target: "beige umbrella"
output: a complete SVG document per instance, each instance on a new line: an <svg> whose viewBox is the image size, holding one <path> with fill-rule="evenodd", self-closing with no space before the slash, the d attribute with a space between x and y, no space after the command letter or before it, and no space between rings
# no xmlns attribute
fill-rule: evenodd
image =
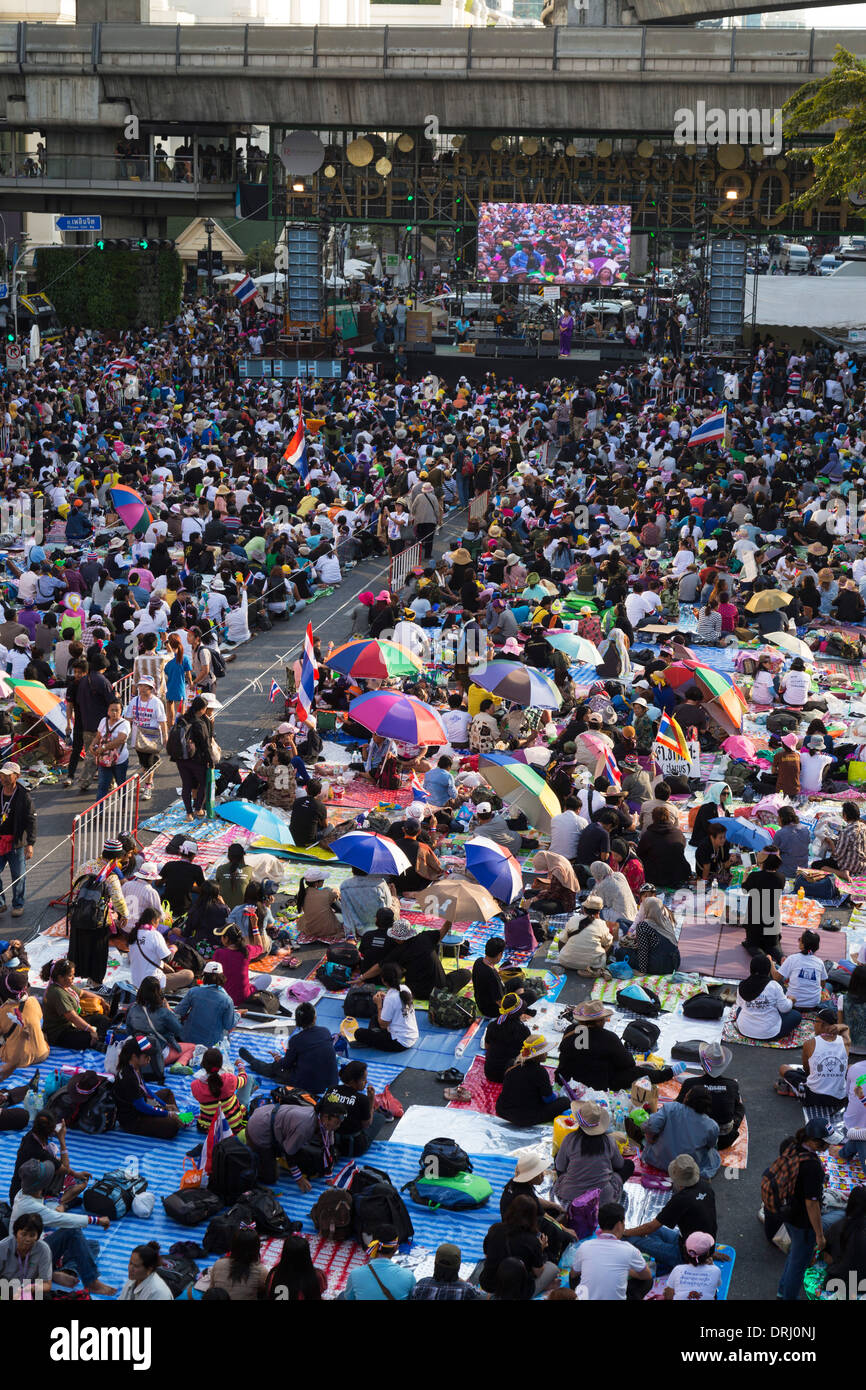
<svg viewBox="0 0 866 1390"><path fill-rule="evenodd" d="M767 635L766 640L792 654L801 658L805 661L814 662L815 658L813 652L804 641L787 632L777 632Z"/></svg>
<svg viewBox="0 0 866 1390"><path fill-rule="evenodd" d="M441 879L409 895L417 900L425 913L430 916L441 917L450 922L488 921L497 916L501 910L499 905L489 892L479 884L465 877L453 875Z"/></svg>
<svg viewBox="0 0 866 1390"><path fill-rule="evenodd" d="M792 595L779 590L766 590L753 595L746 605L748 611L755 613L775 611L784 607L792 600Z"/></svg>

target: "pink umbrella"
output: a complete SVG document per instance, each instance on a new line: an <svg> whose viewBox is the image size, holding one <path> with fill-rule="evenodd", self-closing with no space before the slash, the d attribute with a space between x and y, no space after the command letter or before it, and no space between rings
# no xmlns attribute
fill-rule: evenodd
<svg viewBox="0 0 866 1390"><path fill-rule="evenodd" d="M757 749L752 739L743 735L731 735L722 744L722 748L733 757L751 762L757 761Z"/></svg>

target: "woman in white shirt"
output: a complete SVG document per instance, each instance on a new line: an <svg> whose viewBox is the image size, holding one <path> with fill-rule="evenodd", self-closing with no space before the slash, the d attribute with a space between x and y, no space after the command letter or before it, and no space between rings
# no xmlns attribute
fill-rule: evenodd
<svg viewBox="0 0 866 1390"><path fill-rule="evenodd" d="M821 943L819 933L806 929L798 941L799 950L786 957L773 975L783 986L787 985L791 998L798 1009L816 1009L821 1002L821 984L828 979L826 966L817 954Z"/></svg>
<svg viewBox="0 0 866 1390"><path fill-rule="evenodd" d="M779 689L786 705L792 707L803 707L808 701L812 691L812 682L801 658L795 658L789 671L783 674L779 683Z"/></svg>
<svg viewBox="0 0 866 1390"><path fill-rule="evenodd" d="M173 1301L173 1294L158 1273L160 1249L156 1241L134 1247L131 1253L128 1265L129 1277L118 1296L118 1301Z"/></svg>
<svg viewBox="0 0 866 1390"><path fill-rule="evenodd" d="M129 933L128 957L132 983L137 991L144 979L155 976L164 993L170 993L194 984L193 971L176 969L170 962L175 948L169 947L159 928L160 913L150 908L145 910Z"/></svg>
<svg viewBox="0 0 866 1390"><path fill-rule="evenodd" d="M734 1019L737 1029L744 1037L762 1040L776 1040L794 1031L801 1021L801 1015L777 981L771 977L772 963L769 956L762 954L752 957L749 977L741 983L738 989Z"/></svg>
<svg viewBox="0 0 866 1390"><path fill-rule="evenodd" d="M107 715L100 721L96 738L92 747L98 770L97 801L107 795L113 784L120 785L127 780L129 755L128 742L131 732L131 724L122 717L120 701L112 700L108 707Z"/></svg>
<svg viewBox="0 0 866 1390"><path fill-rule="evenodd" d="M814 1020L814 1036L804 1043L801 1056L802 1067L784 1065L779 1068L780 1079L775 1086L776 1091L783 1096L793 1094L805 1105L839 1110L846 1104L849 1037L847 1026L837 1022L837 1009L829 1003L819 1010Z"/></svg>
<svg viewBox="0 0 866 1390"><path fill-rule="evenodd" d="M155 683L153 678L143 673L138 676L136 697L130 701L123 712L125 719L135 726L135 747L143 777L141 789L141 798L148 801L152 795L153 768L159 760L160 752L167 738L167 718L164 705L154 694Z"/></svg>
<svg viewBox="0 0 866 1390"><path fill-rule="evenodd" d="M697 1231L686 1237L685 1246L688 1262L677 1265L668 1277L663 1297L667 1300L684 1301L690 1300L711 1301L717 1298L721 1282L721 1270L713 1261L715 1249L715 1239L710 1233Z"/></svg>
<svg viewBox="0 0 866 1390"><path fill-rule="evenodd" d="M565 968L576 970L580 976L610 978L606 969L608 952L614 943L614 935L601 915L605 907L600 896L590 895L583 903L580 911L571 916L557 939L559 943L558 963Z"/></svg>
<svg viewBox="0 0 866 1390"><path fill-rule="evenodd" d="M373 1027L358 1030L351 1045L361 1047L372 1047L389 1052L404 1051L418 1042L419 1033L411 991L403 983L403 970L394 963L386 963L381 968L380 977L386 988L385 992L379 991L374 997L377 1009L377 1020Z"/></svg>

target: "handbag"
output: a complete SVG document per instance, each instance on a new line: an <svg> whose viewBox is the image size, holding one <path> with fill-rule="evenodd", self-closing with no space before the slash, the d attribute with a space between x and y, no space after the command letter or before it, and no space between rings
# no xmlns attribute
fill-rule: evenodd
<svg viewBox="0 0 866 1390"><path fill-rule="evenodd" d="M10 834L0 835L0 855L7 855L11 853L14 845L14 836Z"/></svg>
<svg viewBox="0 0 866 1390"><path fill-rule="evenodd" d="M135 747L135 751L139 753L158 753L161 749L161 743L158 736L153 736L143 729L139 728L136 734Z"/></svg>

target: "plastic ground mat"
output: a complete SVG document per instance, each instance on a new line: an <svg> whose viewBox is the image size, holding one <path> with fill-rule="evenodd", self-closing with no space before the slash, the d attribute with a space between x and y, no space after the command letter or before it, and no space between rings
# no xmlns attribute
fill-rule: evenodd
<svg viewBox="0 0 866 1390"><path fill-rule="evenodd" d="M471 1101L448 1101L447 1109L473 1110L483 1114L494 1115L496 1103L502 1089L501 1084L488 1081L484 1074L484 1058L480 1055L475 1057L469 1070L465 1075L463 1084L471 1093Z"/></svg>
<svg viewBox="0 0 866 1390"><path fill-rule="evenodd" d="M600 999L607 1003L615 1004L617 991L631 984L638 985L657 994L663 1009L672 1012L688 999L704 991L703 980L697 979L674 981L671 976L657 975L636 975L631 978L607 981L598 980L594 983L590 997L595 1000Z"/></svg>
<svg viewBox="0 0 866 1390"><path fill-rule="evenodd" d="M725 1019L722 1032L723 1041L749 1046L767 1047L783 1050L790 1050L801 1048L804 1042L815 1035L811 1020L804 1019L793 1032L780 1039L770 1040L751 1039L743 1036L737 1029L733 1020L730 1016Z"/></svg>
<svg viewBox="0 0 866 1390"><path fill-rule="evenodd" d="M344 783L342 798L338 804L354 809L379 810L384 814L390 814L410 804L413 799L413 793L409 788L390 789L386 792L366 780L355 778Z"/></svg>
<svg viewBox="0 0 866 1390"><path fill-rule="evenodd" d="M745 928L736 924L723 925L713 919L701 922L687 922L682 928L678 942L680 953L682 970L726 980L743 980L749 975L750 957L741 944L744 938ZM834 958L843 958L847 952L847 936L844 931L828 934L822 941L822 953L831 950ZM803 925L783 925L781 933L781 948L785 956L796 952Z"/></svg>
<svg viewBox="0 0 866 1390"><path fill-rule="evenodd" d="M462 1056L455 1058L455 1049L461 1042L467 1030L449 1030L432 1027L425 1011L419 1010L416 1015L420 1034L418 1043L400 1054L392 1054L395 1060L399 1059L401 1069L412 1068L436 1072L443 1071L455 1066L461 1070L467 1069L480 1047L478 1032L473 1036ZM338 1030L343 1018L342 1002L336 998L324 995L316 1006L319 1023L334 1032ZM381 1061L383 1054L375 1049L352 1047L349 1056L369 1062Z"/></svg>
<svg viewBox="0 0 866 1390"><path fill-rule="evenodd" d="M344 1290L349 1275L355 1270L368 1262L364 1249L354 1240L335 1242L314 1233L302 1232L309 1242L312 1261L315 1267L324 1274L327 1284L324 1299L334 1299ZM283 1247L283 1237L271 1237L262 1244L261 1255L262 1262L270 1269L278 1262ZM208 1262L214 1259L210 1256Z"/></svg>
<svg viewBox="0 0 866 1390"><path fill-rule="evenodd" d="M853 1159L847 1162L842 1161L828 1152L819 1155L825 1174L827 1186L848 1195L854 1187L866 1185L866 1169L859 1159Z"/></svg>

